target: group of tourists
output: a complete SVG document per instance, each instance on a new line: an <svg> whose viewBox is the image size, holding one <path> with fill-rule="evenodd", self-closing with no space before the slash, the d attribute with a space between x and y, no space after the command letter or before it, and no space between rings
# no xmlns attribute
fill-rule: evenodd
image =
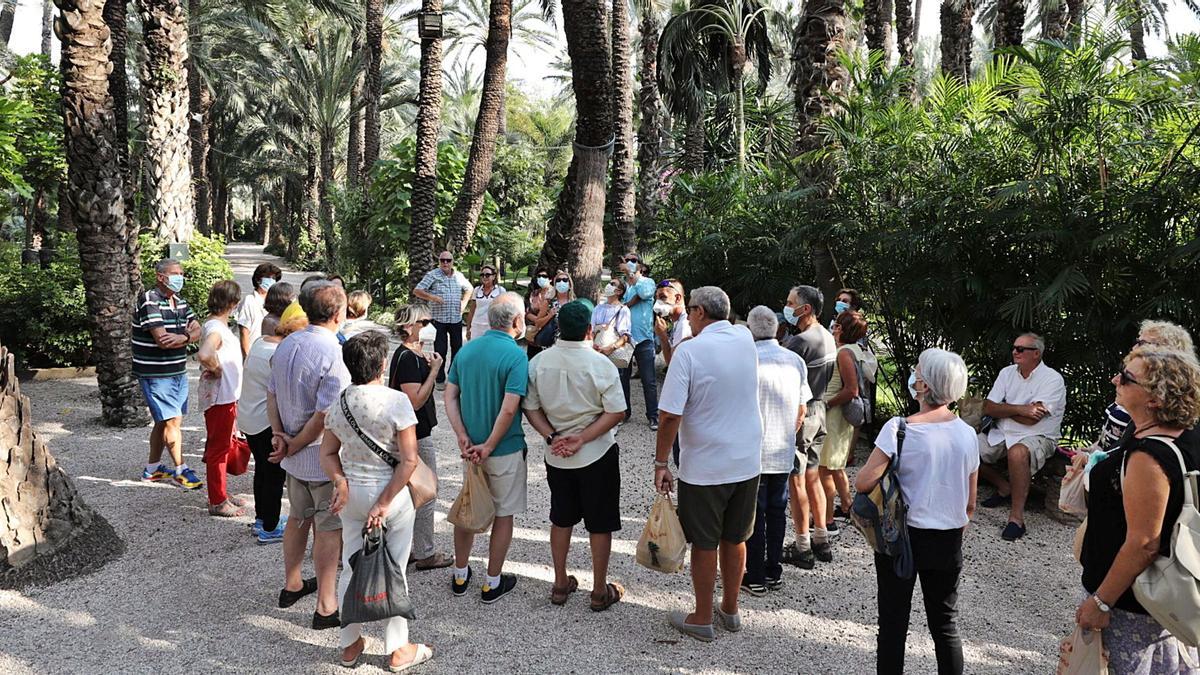
<svg viewBox="0 0 1200 675"><path fill-rule="evenodd" d="M449 568L450 593L461 597L477 586L482 604L495 603L515 589L519 577L504 570L516 516L527 511L527 452L542 447L550 496L551 603L564 606L580 586L566 565L574 528L581 523L588 534L594 578L587 602L592 611L608 611L627 593L608 573L613 533L621 529L619 429L630 420L631 383L636 368L655 445L645 476L660 493L677 493L677 515L690 548L694 606L665 617L680 633L705 642L743 629L739 595L761 596L782 587L784 563L807 569L833 561L833 543L853 510L849 466L878 368L858 292L843 289L830 328L820 322L825 296L814 286L794 286L777 310L757 305L737 324L726 292L714 286L687 289L676 279L655 282L638 254L623 255L598 304L577 297L567 271L535 269L526 298L499 285L497 269L484 264L477 287L455 268L453 254L444 251L412 293L421 302L396 307L391 331L367 319L371 297L318 274L294 288L271 263L257 266L247 296L230 280L212 286L203 325L179 294L185 281L181 264L168 258L156 266L156 286L143 294L133 322L134 369L155 421L144 478L198 490L206 484L181 459L180 422L188 407L187 346L199 342L200 392L207 432L204 457L210 514L240 517L248 504L226 491L226 473L247 453L254 455L254 535L260 544L282 542L284 569L280 608L316 593L313 629L340 627L339 602L352 580L351 558L363 547L363 528L386 527L390 556L419 570ZM1033 477L1057 450L1067 400L1063 376L1042 361L1048 347L1038 334L1023 333L1012 344L1012 364L999 373L983 404L984 420L978 430L960 419L953 406L967 394L968 370L961 356L936 347L923 351L908 381L917 412L885 421L852 487L860 494L872 491L893 466L905 500L914 573L901 575L888 555L875 553L879 615L878 672L902 672L912 595L919 578L940 674L964 672L957 606L964 536L974 514L980 474L996 488L982 506L1010 508L999 536L1011 543L1026 535L1025 509ZM1083 566L1079 627L1101 631L1114 673L1175 672L1198 658L1155 621L1130 591L1135 578L1170 546L1168 536L1183 506L1183 471L1200 469L1200 367L1188 332L1172 323L1147 321L1113 382L1117 392L1096 445L1077 454L1089 477L1088 517L1078 556ZM486 568L471 569L475 531L454 524L452 556L436 550L433 502L415 507L408 487L422 464L439 474L432 430L439 423L435 398L440 396L467 473L483 470L495 515L490 524ZM410 641L406 619L388 618L384 637L393 672L431 659L431 648ZM366 647L358 623L341 627L341 664L356 665ZM315 578L301 575L311 531ZM522 416L543 442L527 442ZM795 541L784 545L790 508ZM280 514L285 485L291 509ZM713 600L719 570L722 595ZM420 336L432 324L434 340Z"/></svg>

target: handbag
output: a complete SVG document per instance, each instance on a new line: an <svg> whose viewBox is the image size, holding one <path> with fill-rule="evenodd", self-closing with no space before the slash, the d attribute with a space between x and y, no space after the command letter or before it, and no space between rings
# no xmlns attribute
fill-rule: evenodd
<svg viewBox="0 0 1200 675"><path fill-rule="evenodd" d="M246 440L242 438L235 437L227 456L226 470L228 475L238 476L245 474L248 470L251 454L250 448Z"/></svg>
<svg viewBox="0 0 1200 675"><path fill-rule="evenodd" d="M397 616L413 621L416 617L403 574L406 561L396 561L386 545L386 527L370 528L363 527L363 547L349 558L352 573L340 606L340 625L344 628L349 625L381 620Z"/></svg>
<svg viewBox="0 0 1200 675"><path fill-rule="evenodd" d="M850 425L856 428L872 422L872 405L867 393L866 385L862 365L858 358L854 358L855 369L858 386L858 395L846 403L842 407L843 416Z"/></svg>
<svg viewBox="0 0 1200 675"><path fill-rule="evenodd" d="M625 345L616 349L606 356L619 368L625 368L629 366L634 352L633 346L627 340ZM615 315L612 320L602 326L592 340L601 347L607 347L619 339L613 327L617 318Z"/></svg>
<svg viewBox="0 0 1200 675"><path fill-rule="evenodd" d="M1188 470L1185 458L1172 438L1162 436L1149 436L1172 449L1178 460L1183 480L1183 505L1170 535L1170 547L1167 554L1158 556L1133 582L1134 595L1143 608L1178 640L1191 647L1200 646L1200 511L1197 507L1197 496L1200 492L1200 472ZM1126 463L1122 464L1121 478L1123 494Z"/></svg>
<svg viewBox="0 0 1200 675"><path fill-rule="evenodd" d="M894 571L897 576L904 579L911 579L916 572L907 525L907 506L900 486L898 473L907 426L906 418L898 417L896 452L880 480L870 492L856 494L851 509L851 520L870 546L876 553L892 558Z"/></svg>
<svg viewBox="0 0 1200 675"><path fill-rule="evenodd" d="M417 465L409 479L408 486L414 509L420 508L437 497L437 478L431 469L418 457ZM363 443L393 470L399 465L399 461L390 453L385 450L361 429L351 412L348 405L345 390L340 397L341 410L347 421Z"/></svg>

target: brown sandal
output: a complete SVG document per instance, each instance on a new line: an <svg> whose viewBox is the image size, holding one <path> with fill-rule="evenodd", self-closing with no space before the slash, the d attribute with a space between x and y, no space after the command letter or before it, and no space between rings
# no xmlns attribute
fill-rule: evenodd
<svg viewBox="0 0 1200 675"><path fill-rule="evenodd" d="M443 553L437 552L427 558L414 560L413 563L417 571L426 571L450 567L454 561Z"/></svg>
<svg viewBox="0 0 1200 675"><path fill-rule="evenodd" d="M208 508L209 514L216 517L223 517L227 518L234 517L240 517L246 512L228 499L218 505L210 505Z"/></svg>
<svg viewBox="0 0 1200 675"><path fill-rule="evenodd" d="M593 592L590 605L591 610L597 612L604 611L621 600L625 593L625 588L620 584L615 582L611 582L606 584L604 597L599 602Z"/></svg>
<svg viewBox="0 0 1200 675"><path fill-rule="evenodd" d="M566 587L552 587L551 592L551 600L552 604L561 606L567 602L569 595L577 590L578 586L578 581L576 577L572 575L568 577L568 581Z"/></svg>

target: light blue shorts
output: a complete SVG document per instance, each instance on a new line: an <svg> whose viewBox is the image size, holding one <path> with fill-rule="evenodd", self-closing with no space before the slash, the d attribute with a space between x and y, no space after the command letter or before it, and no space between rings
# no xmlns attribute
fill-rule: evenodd
<svg viewBox="0 0 1200 675"><path fill-rule="evenodd" d="M141 389L153 418L155 422L162 422L166 420L184 416L188 411L188 403L189 391L187 374L186 373L173 376L139 378Z"/></svg>

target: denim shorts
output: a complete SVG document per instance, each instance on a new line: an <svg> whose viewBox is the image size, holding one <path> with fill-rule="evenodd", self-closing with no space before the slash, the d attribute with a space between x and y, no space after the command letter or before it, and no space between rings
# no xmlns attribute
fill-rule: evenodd
<svg viewBox="0 0 1200 675"><path fill-rule="evenodd" d="M184 373L172 376L139 378L140 387L155 422L161 422L174 418L181 417L188 412L188 403L189 391L187 374Z"/></svg>

